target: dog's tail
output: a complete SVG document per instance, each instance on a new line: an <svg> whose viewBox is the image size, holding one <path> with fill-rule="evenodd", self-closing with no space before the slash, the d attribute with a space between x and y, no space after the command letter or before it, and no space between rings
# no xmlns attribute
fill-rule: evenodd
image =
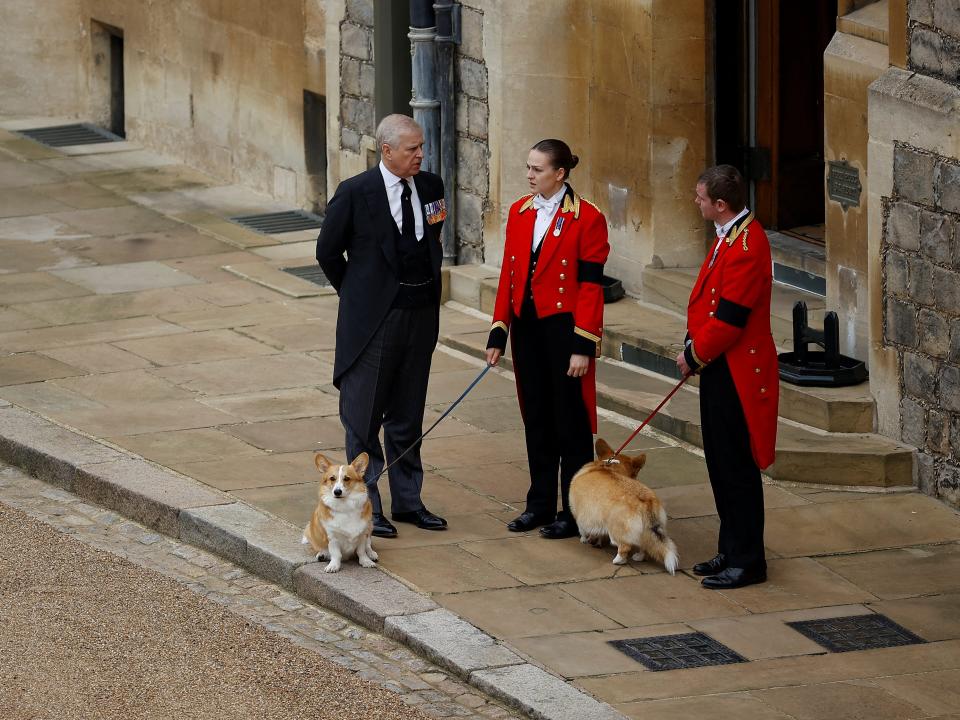
<svg viewBox="0 0 960 720"><path fill-rule="evenodd" d="M675 574L679 564L679 556L674 541L668 537L666 531L667 517L665 511L661 505L655 513L655 517L651 518L650 533L652 540L649 549L649 553L655 560L660 561L671 575Z"/></svg>

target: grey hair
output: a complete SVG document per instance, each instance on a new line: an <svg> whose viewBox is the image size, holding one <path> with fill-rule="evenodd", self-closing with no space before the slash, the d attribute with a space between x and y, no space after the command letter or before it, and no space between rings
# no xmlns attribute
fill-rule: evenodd
<svg viewBox="0 0 960 720"><path fill-rule="evenodd" d="M409 116L401 114L391 114L384 117L380 122L376 130L376 137L377 149L381 152L384 143L396 149L399 144L401 135L407 133L422 134L423 130L419 124Z"/></svg>

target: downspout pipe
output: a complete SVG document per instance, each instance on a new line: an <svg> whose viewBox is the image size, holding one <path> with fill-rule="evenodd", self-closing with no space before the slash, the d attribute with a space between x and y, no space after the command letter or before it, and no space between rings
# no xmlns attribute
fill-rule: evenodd
<svg viewBox="0 0 960 720"><path fill-rule="evenodd" d="M442 241L443 245L443 265L457 265L458 258L456 213L457 159L455 78L455 46L457 42L453 0L439 0L433 4L436 20L436 89L440 105L440 171L446 190L447 215L444 225Z"/></svg>
<svg viewBox="0 0 960 720"><path fill-rule="evenodd" d="M410 0L410 30L408 36L411 42L412 56L412 98L410 102L414 118L424 130L424 153L423 170L440 174L440 102L436 96L436 78L435 74L436 56L436 20L431 0Z"/></svg>

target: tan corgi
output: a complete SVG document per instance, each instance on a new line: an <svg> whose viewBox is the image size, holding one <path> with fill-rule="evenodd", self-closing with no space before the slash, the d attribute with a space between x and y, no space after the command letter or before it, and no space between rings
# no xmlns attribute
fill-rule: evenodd
<svg viewBox="0 0 960 720"><path fill-rule="evenodd" d="M670 574L674 574L678 566L678 554L675 544L666 534L667 515L660 501L652 490L635 478L645 463L646 455L642 454L632 457L620 454L616 456L604 440L598 439L596 443L597 460L586 465L573 477L569 493L570 508L579 528L581 542L601 545L606 536L618 548L613 564L625 564L632 551L634 561L642 561L647 553L653 559L662 563Z"/></svg>
<svg viewBox="0 0 960 720"><path fill-rule="evenodd" d="M319 452L315 457L315 465L322 475L319 488L319 502L303 532L302 543L309 544L315 553L318 561L330 559L324 571L332 574L340 569L342 560L356 554L360 565L364 567L374 567L379 555L372 549L372 507L363 478L368 462L367 453L360 453L349 466L335 464Z"/></svg>

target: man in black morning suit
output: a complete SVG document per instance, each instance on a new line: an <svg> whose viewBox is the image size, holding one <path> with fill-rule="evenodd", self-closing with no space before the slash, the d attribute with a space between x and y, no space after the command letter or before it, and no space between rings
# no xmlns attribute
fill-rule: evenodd
<svg viewBox="0 0 960 720"><path fill-rule="evenodd" d="M340 392L340 416L345 430L347 461L366 451L371 459L365 477L374 512L374 536L396 537L396 529L384 515L376 479L384 466L384 454L378 437L382 426L388 463L420 437L432 354L438 339L442 249L440 234L445 215L444 188L440 176L420 170L423 157L423 132L419 125L406 115L389 115L379 123L376 140L382 158L378 166L342 182L329 202L315 252L321 268L340 296L333 381ZM424 529L443 530L447 522L425 509L420 497L423 475L419 444L389 470L392 520L413 523Z"/></svg>

